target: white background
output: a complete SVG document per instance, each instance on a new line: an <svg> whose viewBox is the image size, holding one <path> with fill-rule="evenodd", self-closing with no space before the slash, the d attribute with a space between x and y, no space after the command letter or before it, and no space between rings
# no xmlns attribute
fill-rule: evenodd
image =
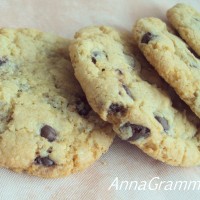
<svg viewBox="0 0 200 200"><path fill-rule="evenodd" d="M190 180L195 181L200 181L200 167L186 168L172 167L152 159L135 147L131 145L116 139L109 152L92 166L83 172L75 175L60 179L51 179L47 180L23 174L17 174L11 171L4 169L0 169L0 199L11 200L21 200L50 199L54 200L71 199L79 199L90 200L97 199L108 200L115 199L158 200L179 199L183 200L187 199L194 200L200 199L200 191L165 191L161 190L157 191L137 191L133 190L127 191L123 190L119 191L113 190L108 191L109 187L117 176L119 180L140 181L148 181L157 176L163 181ZM159 0L65 0L0 0L0 25L3 27L28 27L35 28L57 34L65 37L72 38L75 31L84 26L100 24L109 25L122 29L131 30L135 20L141 17L152 16L166 20L165 14L167 10L178 2L184 2L193 6L200 11L200 1L196 0L191 1Z"/></svg>

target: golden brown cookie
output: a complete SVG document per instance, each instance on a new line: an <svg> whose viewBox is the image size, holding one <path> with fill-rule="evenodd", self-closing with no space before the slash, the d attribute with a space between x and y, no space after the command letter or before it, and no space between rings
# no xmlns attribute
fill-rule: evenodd
<svg viewBox="0 0 200 200"><path fill-rule="evenodd" d="M70 46L70 54L75 72L75 75L79 81L85 93L89 103L94 110L99 114L102 119L113 124L114 129L122 139L136 145L146 153L154 158L172 165L183 166L191 166L200 164L199 137L199 131L197 127L199 125L199 121L191 111L191 118L188 117L184 110L180 111L173 107L171 97L160 84L159 77L156 73L151 73L151 69L144 69L147 67L140 61L138 61L135 51L135 47L131 45L130 40L124 34L120 34L112 28L103 26L99 27L90 27L83 29L76 33L74 41ZM181 99L175 99L178 100L177 104L181 103Z"/></svg>
<svg viewBox="0 0 200 200"><path fill-rule="evenodd" d="M111 144L115 134L114 134L110 125L102 121L91 109L78 83L74 77L68 53L69 40L65 39L35 30L27 29L0 29L0 44L1 48L0 53L0 102L1 106L0 111L0 166L8 168L18 172L25 172L42 177L48 178L65 176L79 171L89 166L102 155L102 153L106 152Z"/></svg>

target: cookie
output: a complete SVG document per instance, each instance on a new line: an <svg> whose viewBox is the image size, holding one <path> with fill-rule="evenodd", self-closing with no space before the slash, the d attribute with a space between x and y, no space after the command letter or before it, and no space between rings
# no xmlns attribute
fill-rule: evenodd
<svg viewBox="0 0 200 200"><path fill-rule="evenodd" d="M65 176L79 171L89 166L102 155L102 153L106 152L111 144L115 135L111 126L104 122L93 112L88 104L79 84L74 77L73 70L68 53L69 40L65 39L35 30L27 29L0 29L0 43L1 47L0 54L0 115L1 119L0 124L0 166L8 168L18 172L25 172L42 177L49 178Z"/></svg>
<svg viewBox="0 0 200 200"><path fill-rule="evenodd" d="M180 35L195 52L200 56L200 33L199 29L200 25L200 13L190 6L187 6L189 5L179 3L167 11L167 17L172 25L177 30Z"/></svg>
<svg viewBox="0 0 200 200"><path fill-rule="evenodd" d="M195 112L198 117L200 117L200 61L193 51L178 37L172 33L168 32L166 24L160 20L155 18L145 18L139 20L136 24L133 31L133 35L138 44L139 47L144 54L147 59L155 68L162 77L175 89L178 94L191 108Z"/></svg>
<svg viewBox="0 0 200 200"><path fill-rule="evenodd" d="M79 81L91 106L100 116L104 120L112 123L113 128L120 138L129 142L137 146L146 153L154 158L171 165L182 166L191 166L200 164L199 137L199 131L197 128L199 121L192 112L190 120L184 110L180 111L173 107L171 99L159 83L159 78L156 73L151 74L151 68L145 70L145 65L141 65L137 58L137 54L134 52L136 47L129 42L131 39L124 34L120 34L110 27L101 26L99 27L90 27L83 29L76 33L75 38L70 47L70 55L75 72L75 76Z"/></svg>

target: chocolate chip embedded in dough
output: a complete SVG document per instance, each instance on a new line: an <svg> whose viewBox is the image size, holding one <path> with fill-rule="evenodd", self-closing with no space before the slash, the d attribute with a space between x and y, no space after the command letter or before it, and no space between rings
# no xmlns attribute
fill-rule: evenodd
<svg viewBox="0 0 200 200"><path fill-rule="evenodd" d="M126 111L127 110L124 106L117 103L112 103L109 108L108 113L110 115L120 114L124 114Z"/></svg>
<svg viewBox="0 0 200 200"><path fill-rule="evenodd" d="M48 157L44 157L38 156L37 158L36 156L34 163L38 165L42 165L48 167L55 165L55 162L52 160L47 156Z"/></svg>
<svg viewBox="0 0 200 200"><path fill-rule="evenodd" d="M92 57L92 61L95 65L96 63L96 58L94 57Z"/></svg>
<svg viewBox="0 0 200 200"><path fill-rule="evenodd" d="M149 32L148 32L144 34L141 40L141 43L148 44L149 42L150 41L156 37L156 36Z"/></svg>
<svg viewBox="0 0 200 200"><path fill-rule="evenodd" d="M91 110L91 108L87 101L85 97L80 97L76 102L76 109L79 115L83 116L87 116Z"/></svg>
<svg viewBox="0 0 200 200"><path fill-rule="evenodd" d="M150 136L150 129L141 125L132 124L129 122L126 123L122 126L120 127L120 131L124 133L128 132L127 131L131 131L132 136L131 136L126 140L129 141L133 141L137 140L141 138L146 138ZM130 133L126 133L128 134Z"/></svg>
<svg viewBox="0 0 200 200"><path fill-rule="evenodd" d="M46 125L42 127L40 133L41 136L45 138L50 142L54 142L52 141L56 140L57 134L55 130L56 129L54 129L50 126L48 125Z"/></svg>
<svg viewBox="0 0 200 200"><path fill-rule="evenodd" d="M93 63L96 64L97 61L102 59L106 59L104 58L108 59L108 57L106 53L104 52L106 51L93 51L91 57Z"/></svg>
<svg viewBox="0 0 200 200"><path fill-rule="evenodd" d="M164 130L165 131L169 130L170 127L169 126L168 122L164 117L156 116L155 117L155 118L162 126Z"/></svg>
<svg viewBox="0 0 200 200"><path fill-rule="evenodd" d="M133 97L130 90L127 86L123 84L124 85L122 85L128 96L129 95L133 100Z"/></svg>
<svg viewBox="0 0 200 200"><path fill-rule="evenodd" d="M1 58L0 59L0 66L1 66L7 62L9 60L7 58L3 57Z"/></svg>

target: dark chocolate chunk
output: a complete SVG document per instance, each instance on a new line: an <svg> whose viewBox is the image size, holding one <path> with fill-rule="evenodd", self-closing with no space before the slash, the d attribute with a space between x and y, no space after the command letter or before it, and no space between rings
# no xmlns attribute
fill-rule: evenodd
<svg viewBox="0 0 200 200"><path fill-rule="evenodd" d="M106 53L104 52L106 51L94 51L93 53L92 51L92 55L91 58L93 63L96 64L97 60L105 58L108 59L108 57Z"/></svg>
<svg viewBox="0 0 200 200"><path fill-rule="evenodd" d="M34 163L38 165L42 165L48 167L55 165L55 162L52 160L47 156L48 157L44 157L38 156L37 158L36 156Z"/></svg>
<svg viewBox="0 0 200 200"><path fill-rule="evenodd" d="M148 32L144 34L141 40L141 44L142 43L148 44L150 40L151 40L156 37L154 36L156 35L151 34L153 33Z"/></svg>
<svg viewBox="0 0 200 200"><path fill-rule="evenodd" d="M96 58L92 57L92 61L95 65L96 63Z"/></svg>
<svg viewBox="0 0 200 200"><path fill-rule="evenodd" d="M7 62L9 60L7 58L3 57L4 58L0 58L0 66L1 66Z"/></svg>
<svg viewBox="0 0 200 200"><path fill-rule="evenodd" d="M164 117L156 116L155 117L155 118L162 126L164 130L165 131L169 130L170 127L169 126L168 122Z"/></svg>
<svg viewBox="0 0 200 200"><path fill-rule="evenodd" d="M126 108L122 105L120 105L116 103L112 103L109 108L108 113L109 114L111 115L121 113L119 114L124 114L126 112Z"/></svg>
<svg viewBox="0 0 200 200"><path fill-rule="evenodd" d="M79 97L79 98L76 102L76 109L79 114L79 115L84 116L88 115L88 114L91 110L91 108L87 101L85 97Z"/></svg>
<svg viewBox="0 0 200 200"><path fill-rule="evenodd" d="M50 142L54 142L52 141L56 140L57 134L55 130L56 129L54 129L50 126L48 125L46 125L42 127L40 133L41 136L45 138Z"/></svg>
<svg viewBox="0 0 200 200"><path fill-rule="evenodd" d="M133 97L131 93L131 92L127 86L123 84L124 85L122 85L128 96L129 95L132 99Z"/></svg>
<svg viewBox="0 0 200 200"><path fill-rule="evenodd" d="M132 136L127 139L127 141L133 141L137 140L141 138L148 138L146 137L150 136L150 129L146 127L140 125L132 124L129 122L125 123L121 128L120 126L120 131L125 132L127 128L128 129L130 128L132 132Z"/></svg>

